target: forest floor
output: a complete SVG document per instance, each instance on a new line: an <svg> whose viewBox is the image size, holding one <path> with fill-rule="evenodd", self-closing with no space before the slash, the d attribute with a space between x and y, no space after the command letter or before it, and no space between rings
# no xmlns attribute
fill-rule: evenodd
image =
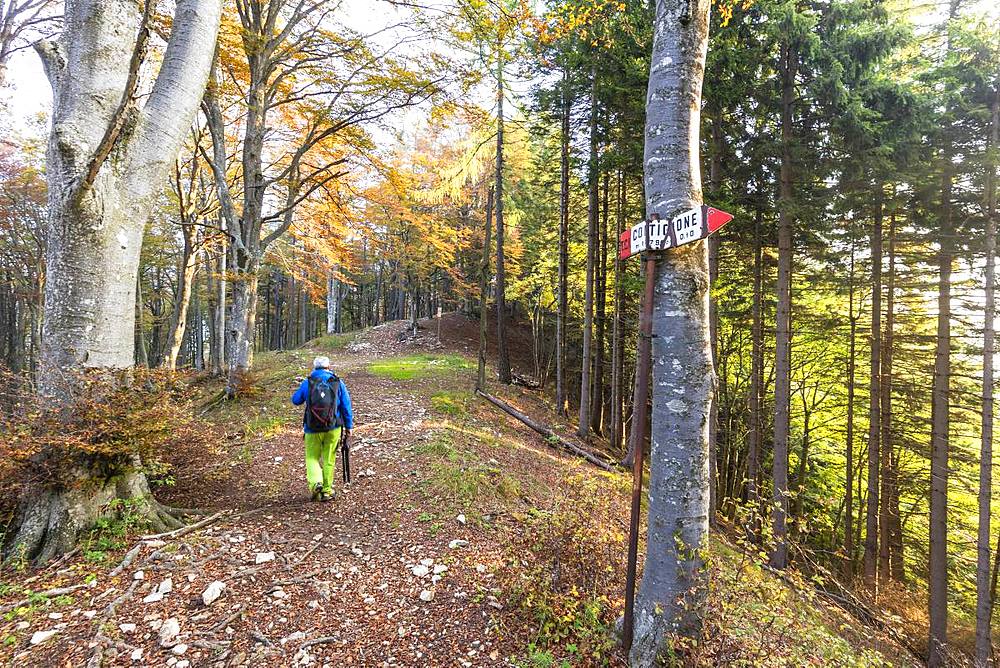
<svg viewBox="0 0 1000 668"><path fill-rule="evenodd" d="M225 435L201 457L171 462L173 483L156 490L161 501L178 506L211 509L209 521L192 531L144 539L128 525L99 527L77 554L42 570L0 573L0 656L8 666L535 666L624 665L606 630L621 609L629 481L626 474L608 474L562 452L471 393L475 373L474 324L456 315L446 317L442 343L429 328L415 340L400 341L403 323L392 323L355 336L325 337L302 349L260 355L248 397L238 402L218 402L218 382L205 378L191 381L199 412ZM713 562L714 576L726 589L713 595L715 638L700 655L700 665L825 666L912 665L894 644L858 626L836 608L767 574L736 548L722 543ZM299 409L289 406L290 394L318 351L328 354L352 393L356 424L351 450L352 485L337 483L335 502L310 503L305 482ZM501 395L568 436L571 427L557 422L541 393L506 387ZM220 597L206 605L205 594L223 584Z"/></svg>

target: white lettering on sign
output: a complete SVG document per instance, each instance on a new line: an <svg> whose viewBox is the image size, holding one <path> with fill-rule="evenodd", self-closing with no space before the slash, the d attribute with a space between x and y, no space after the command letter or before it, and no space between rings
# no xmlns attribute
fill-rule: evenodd
<svg viewBox="0 0 1000 668"><path fill-rule="evenodd" d="M646 251L658 251L668 249L703 239L732 219L731 215L710 207L696 207L680 213L669 221L658 219L641 222L622 233L619 242L619 257L624 259Z"/></svg>

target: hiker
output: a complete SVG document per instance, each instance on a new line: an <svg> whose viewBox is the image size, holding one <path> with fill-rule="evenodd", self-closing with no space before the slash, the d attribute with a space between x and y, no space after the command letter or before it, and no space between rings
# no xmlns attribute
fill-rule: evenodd
<svg viewBox="0 0 1000 668"><path fill-rule="evenodd" d="M334 499L333 484L336 456L342 433L348 438L353 427L353 416L351 399L346 386L330 369L330 359L324 355L314 359L314 370L300 385L290 400L296 406L305 404L303 423L305 450L306 476L313 501L329 501Z"/></svg>

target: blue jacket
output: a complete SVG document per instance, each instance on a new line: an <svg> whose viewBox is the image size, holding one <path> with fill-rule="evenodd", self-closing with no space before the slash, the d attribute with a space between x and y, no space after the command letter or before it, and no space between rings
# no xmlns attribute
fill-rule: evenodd
<svg viewBox="0 0 1000 668"><path fill-rule="evenodd" d="M353 415L351 399L345 383L340 379L339 384L338 417L343 421L344 427L348 430L353 430ZM292 403L297 406L305 403L309 393L309 382L307 378L301 384L291 398ZM310 374L310 378L318 379L333 377L333 373L326 369L316 369ZM305 433L314 433L305 424L305 416L303 416L303 428Z"/></svg>

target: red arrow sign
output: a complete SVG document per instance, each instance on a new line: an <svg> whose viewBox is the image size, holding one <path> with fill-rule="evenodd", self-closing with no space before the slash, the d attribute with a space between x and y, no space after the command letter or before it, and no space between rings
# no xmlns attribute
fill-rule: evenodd
<svg viewBox="0 0 1000 668"><path fill-rule="evenodd" d="M706 211L706 216L708 223L709 234L713 233L722 227L727 223L733 219L733 215L730 214L712 207L705 207Z"/></svg>

